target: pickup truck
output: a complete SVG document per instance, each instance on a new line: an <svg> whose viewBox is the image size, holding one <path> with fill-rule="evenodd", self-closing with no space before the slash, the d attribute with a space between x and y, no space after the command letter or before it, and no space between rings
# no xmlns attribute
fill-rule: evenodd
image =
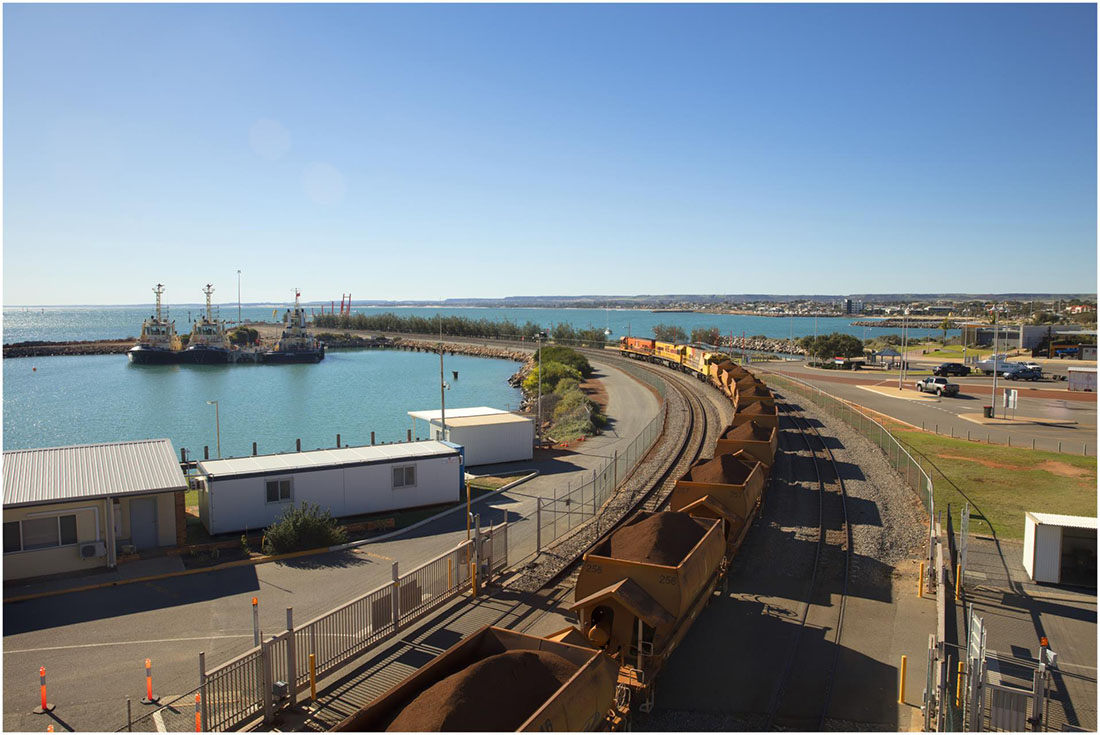
<svg viewBox="0 0 1100 735"><path fill-rule="evenodd" d="M968 376L972 372L970 368L959 363L944 363L933 368L933 374L937 376Z"/></svg>
<svg viewBox="0 0 1100 735"><path fill-rule="evenodd" d="M1007 370L1002 373L1002 377L1008 380L1024 380L1035 381L1039 380L1043 377L1041 369L1028 367L1021 367L1011 370Z"/></svg>
<svg viewBox="0 0 1100 735"><path fill-rule="evenodd" d="M959 384L950 383L945 377L927 377L916 383L916 389L920 392L929 392L938 395L944 395L953 396L958 394L959 390Z"/></svg>

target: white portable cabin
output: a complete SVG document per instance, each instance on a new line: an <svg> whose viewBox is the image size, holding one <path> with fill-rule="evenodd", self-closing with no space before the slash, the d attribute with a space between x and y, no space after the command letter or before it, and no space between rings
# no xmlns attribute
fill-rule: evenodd
<svg viewBox="0 0 1100 735"><path fill-rule="evenodd" d="M449 410L445 411L446 431L441 438L463 446L466 465L470 466L529 460L533 458L534 420L487 406ZM440 411L413 411L408 414L414 419L427 420L432 438L441 436L443 422Z"/></svg>
<svg viewBox="0 0 1100 735"><path fill-rule="evenodd" d="M1068 370L1067 386L1069 391L1075 391L1096 392L1097 388L1097 367L1069 367Z"/></svg>
<svg viewBox="0 0 1100 735"><path fill-rule="evenodd" d="M1036 582L1096 587L1097 561L1097 518L1028 512L1025 515L1025 531L1023 557L1023 565L1030 578Z"/></svg>
<svg viewBox="0 0 1100 735"><path fill-rule="evenodd" d="M355 447L202 461L197 463L197 476L194 483L199 492L200 520L210 534L267 528L287 509L308 502L330 511L334 517L376 513L459 501L464 484L463 448L448 442L426 441L422 442Z"/></svg>

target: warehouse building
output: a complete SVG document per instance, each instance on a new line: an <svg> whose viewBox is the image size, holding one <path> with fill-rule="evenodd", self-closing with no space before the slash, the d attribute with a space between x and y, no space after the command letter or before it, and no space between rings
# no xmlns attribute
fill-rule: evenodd
<svg viewBox="0 0 1100 735"><path fill-rule="evenodd" d="M414 435L416 435L416 420L427 421L429 434L433 438L440 438L464 446L466 466L472 466L528 460L533 459L534 421L528 418L497 409L482 406L470 408L448 409L445 415L446 428L444 433L443 426L444 416L437 410L408 412L413 421Z"/></svg>
<svg viewBox="0 0 1100 735"><path fill-rule="evenodd" d="M185 538L184 495L188 485L169 439L150 440L23 450L3 452L4 580L13 580L117 566L118 554L179 545Z"/></svg>
<svg viewBox="0 0 1100 735"><path fill-rule="evenodd" d="M193 482L198 492L200 520L211 535L270 527L287 509L306 503L316 504L336 517L377 513L459 501L464 484L463 447L441 441L421 442L355 447L200 461Z"/></svg>

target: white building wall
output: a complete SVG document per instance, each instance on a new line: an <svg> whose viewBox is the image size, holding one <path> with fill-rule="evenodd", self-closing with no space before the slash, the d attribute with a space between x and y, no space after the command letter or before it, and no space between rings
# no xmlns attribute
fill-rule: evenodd
<svg viewBox="0 0 1100 735"><path fill-rule="evenodd" d="M1037 582L1054 583L1060 582L1061 557L1061 538L1062 530L1061 526L1045 525L1037 525L1035 531L1035 552L1034 571L1032 575L1033 580Z"/></svg>
<svg viewBox="0 0 1100 735"><path fill-rule="evenodd" d="M379 512L457 501L462 487L462 463L457 455L423 458L411 458L406 462L390 462L314 471L278 473L240 479L224 478L208 483L209 500L207 517L201 518L211 534L266 528L275 522L285 509L307 502L328 510L336 517ZM290 501L267 503L266 481L291 478L292 494ZM393 467L416 466L416 486L404 488L393 488Z"/></svg>
<svg viewBox="0 0 1100 735"><path fill-rule="evenodd" d="M1030 578L1034 579L1035 547L1035 541L1037 522L1028 512L1025 516L1025 532L1023 552L1022 564Z"/></svg>
<svg viewBox="0 0 1100 735"><path fill-rule="evenodd" d="M447 426L447 440L463 446L465 463L469 466L529 460L533 458L534 421L466 426Z"/></svg>

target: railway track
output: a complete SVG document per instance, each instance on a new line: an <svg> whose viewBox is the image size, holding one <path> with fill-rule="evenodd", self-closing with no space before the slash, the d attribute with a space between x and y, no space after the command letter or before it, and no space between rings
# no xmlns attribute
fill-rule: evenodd
<svg viewBox="0 0 1100 735"><path fill-rule="evenodd" d="M847 497L840 467L825 439L798 407L786 402L777 394L776 401L808 452L813 466L818 496L818 539L814 554L813 570L799 627L789 644L784 665L769 704L767 729L824 729L831 702L833 687L838 672L840 648L851 567L852 535L848 520Z"/></svg>

